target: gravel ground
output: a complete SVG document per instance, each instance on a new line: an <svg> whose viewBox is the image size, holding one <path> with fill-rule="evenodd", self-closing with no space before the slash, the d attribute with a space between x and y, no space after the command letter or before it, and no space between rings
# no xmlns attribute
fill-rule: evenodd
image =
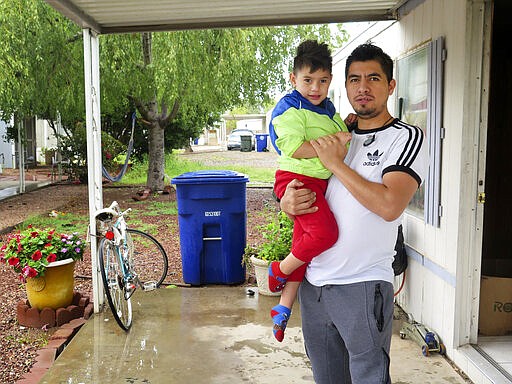
<svg viewBox="0 0 512 384"><path fill-rule="evenodd" d="M0 308L0 383L15 383L34 364L37 350L45 345L49 337L56 329L43 330L22 327L17 324L16 315L16 305L18 301L26 299L25 290L10 267L0 263L0 299L3 304ZM154 235L163 246L169 258L169 271L166 283L183 283L181 269L181 257L179 243L179 232L177 215L165 211L164 208L175 203L175 194L154 194L144 201L134 201L133 197L142 187L116 187L112 185L105 185L103 189L103 198L105 206L115 199L123 209L132 208L133 227L142 229ZM0 241L12 227L22 222L29 223L31 215L48 215L52 210L88 216L87 185L58 184L0 201ZM243 153L236 151L223 151L219 152L197 152L181 155L187 158L217 165L219 169L223 169L233 163L275 168L277 155L267 152L255 152ZM265 209L276 210L276 204L272 198L271 188L253 188L249 186L247 190L247 244L256 244L259 240L257 226L265 222L269 212ZM91 264L90 254L87 250L82 261L77 263L75 270L75 289L92 299ZM254 283L253 272L248 270L246 285Z"/></svg>

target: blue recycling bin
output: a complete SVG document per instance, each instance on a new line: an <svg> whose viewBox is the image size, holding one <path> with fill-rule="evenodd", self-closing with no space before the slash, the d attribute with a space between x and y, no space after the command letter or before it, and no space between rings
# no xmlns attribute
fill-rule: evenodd
<svg viewBox="0 0 512 384"><path fill-rule="evenodd" d="M211 284L237 284L245 281L245 268L242 264L242 258L246 244L246 184L249 180L244 174L227 170L205 170L185 173L170 180L176 187L180 241L184 282L192 285Z"/></svg>
<svg viewBox="0 0 512 384"><path fill-rule="evenodd" d="M267 146L268 138L269 134L256 134L256 148L257 152L263 152L267 150Z"/></svg>

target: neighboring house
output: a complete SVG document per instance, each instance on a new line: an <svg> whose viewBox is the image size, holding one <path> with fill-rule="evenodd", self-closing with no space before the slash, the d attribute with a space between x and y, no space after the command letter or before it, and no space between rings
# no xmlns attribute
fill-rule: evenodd
<svg viewBox="0 0 512 384"><path fill-rule="evenodd" d="M7 127L9 123L0 120L0 168L2 169L9 168L13 168L15 163L15 145L13 141L7 141L6 137L7 131Z"/></svg>
<svg viewBox="0 0 512 384"><path fill-rule="evenodd" d="M41 164L44 163L51 166L51 159L53 151L57 148L57 139L52 128L50 126L47 120L43 119L36 119L36 156L37 162ZM50 153L45 152L50 150Z"/></svg>
<svg viewBox="0 0 512 384"><path fill-rule="evenodd" d="M57 146L57 140L51 128L46 120L34 118L25 118L23 124L23 128L25 132L24 137L24 142L25 166L30 168L42 164L51 165L51 156L45 156L48 149L55 149ZM14 140L7 141L6 136L8 125L12 126L13 122L12 120L8 123L0 120L0 164L2 164L2 168L18 168L18 146Z"/></svg>
<svg viewBox="0 0 512 384"><path fill-rule="evenodd" d="M345 97L344 84L345 59L355 46L368 40L382 47L395 61L395 76L398 85L389 106L393 114L424 129L429 146L430 168L428 178L404 216L403 221L409 256L406 284L396 299L399 305L415 319L437 332L447 348L449 357L476 383L512 383L512 338L506 334L512 334L512 226L508 221L512 214L512 206L508 194L512 189L512 178L508 156L512 135L512 55L509 42L511 2L504 0L485 1L481 0L411 1L411 8L395 22L368 23L350 35L355 39L334 55L334 76L330 95L343 117L352 110ZM494 354L492 344L499 347L501 355Z"/></svg>
<svg viewBox="0 0 512 384"><path fill-rule="evenodd" d="M266 123L265 117L262 118L256 119L252 119L240 120L236 122L236 129L248 129L256 133L257 132L267 132L269 127L265 126L265 121Z"/></svg>

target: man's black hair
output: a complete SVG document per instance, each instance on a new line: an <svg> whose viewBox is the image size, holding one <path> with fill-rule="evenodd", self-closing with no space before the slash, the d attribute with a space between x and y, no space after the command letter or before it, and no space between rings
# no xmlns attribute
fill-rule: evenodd
<svg viewBox="0 0 512 384"><path fill-rule="evenodd" d="M360 45L354 49L346 61L345 74L345 78L347 79L349 67L354 62L360 62L369 61L373 60L379 62L385 75L386 75L388 83L393 79L393 62L389 55L384 52L381 48L370 43Z"/></svg>
<svg viewBox="0 0 512 384"><path fill-rule="evenodd" d="M306 40L297 47L297 53L294 59L293 71L294 73L306 67L310 67L310 74L320 69L327 70L330 74L332 71L332 59L331 52L327 44L318 42L314 40Z"/></svg>

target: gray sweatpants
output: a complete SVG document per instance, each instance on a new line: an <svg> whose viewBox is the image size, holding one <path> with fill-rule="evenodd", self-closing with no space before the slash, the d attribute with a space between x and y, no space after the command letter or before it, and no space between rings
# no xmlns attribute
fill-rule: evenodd
<svg viewBox="0 0 512 384"><path fill-rule="evenodd" d="M389 367L389 354L392 331L393 301L393 285L383 281L373 281L342 285L328 285L321 287L314 287L305 278L299 289L299 300L301 308L303 330L306 352L312 364L314 380L318 384L390 384Z"/></svg>

